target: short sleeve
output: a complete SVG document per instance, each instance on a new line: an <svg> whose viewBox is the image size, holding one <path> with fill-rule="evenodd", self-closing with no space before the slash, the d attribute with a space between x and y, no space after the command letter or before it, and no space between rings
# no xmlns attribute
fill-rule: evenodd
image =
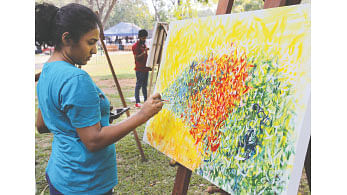
<svg viewBox="0 0 347 195"><path fill-rule="evenodd" d="M68 80L63 86L60 93L61 111L64 112L70 121L72 126L78 128L86 127L94 125L101 120L100 102L97 90L94 84L89 75L85 74L75 76Z"/></svg>

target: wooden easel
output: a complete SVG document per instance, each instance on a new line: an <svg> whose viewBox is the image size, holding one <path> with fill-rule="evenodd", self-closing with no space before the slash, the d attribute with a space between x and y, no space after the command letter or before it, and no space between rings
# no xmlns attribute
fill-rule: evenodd
<svg viewBox="0 0 347 195"><path fill-rule="evenodd" d="M155 27L154 30L155 32L152 39L153 44L152 45L151 52L146 64L147 67L151 67L152 69L150 77L148 92L148 94L151 94L151 91L153 83L153 77L156 73L155 82L158 75L159 71L162 53L164 42L166 40L168 28L168 24L164 23L158 22Z"/></svg>
<svg viewBox="0 0 347 195"><path fill-rule="evenodd" d="M179 164L178 165L177 173L176 175L175 182L172 193L174 195L183 195L187 194L187 192L192 171L185 167ZM284 6L299 4L302 0L264 0L264 9L269 8ZM217 8L216 15L228 14L231 13L232 8L234 0L219 0L218 6ZM311 155L311 138L309 144L307 151L304 165L306 172L308 180L310 191L311 189Z"/></svg>
<svg viewBox="0 0 347 195"><path fill-rule="evenodd" d="M102 24L99 24L100 32L100 41L105 54L113 77L115 83L120 97L124 108L128 107L126 103L119 83L116 75L114 71L112 63L108 53L107 48L104 42L105 38ZM139 149L142 161L147 161L142 148L141 144L139 140L138 135L135 129L131 132L133 132L138 149ZM128 111L126 111L127 117L130 117L130 112ZM98 16L98 13L97 14Z"/></svg>

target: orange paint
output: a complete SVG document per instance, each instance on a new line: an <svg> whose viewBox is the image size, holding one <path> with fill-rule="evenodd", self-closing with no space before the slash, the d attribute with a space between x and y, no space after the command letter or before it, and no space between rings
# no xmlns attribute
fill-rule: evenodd
<svg viewBox="0 0 347 195"><path fill-rule="evenodd" d="M254 65L247 64L247 57L244 52L238 57L239 51L235 48L234 52L231 52L230 55L224 55L219 58L215 58L211 57L204 62L199 64L194 67L195 75L201 74L211 78L210 86L207 86L202 90L194 94L189 97L189 106L186 110L187 115L185 119L190 122L192 129L189 131L195 140L195 144L201 143L205 140L208 141L207 145L209 150L215 152L218 148L220 144L220 133L219 129L224 125L223 121L227 119L235 106L239 104L241 100L241 96L247 93L249 87L245 85L248 75L247 71ZM195 76L193 83L189 83L189 87L193 87L199 82ZM231 47L236 46L232 42Z"/></svg>

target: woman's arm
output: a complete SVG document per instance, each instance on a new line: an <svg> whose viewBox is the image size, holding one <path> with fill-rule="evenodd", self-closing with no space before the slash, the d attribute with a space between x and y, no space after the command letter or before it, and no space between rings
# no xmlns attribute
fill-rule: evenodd
<svg viewBox="0 0 347 195"><path fill-rule="evenodd" d="M38 107L37 115L36 126L39 133L50 133L50 132L46 126L43 120L43 118L40 110Z"/></svg>
<svg viewBox="0 0 347 195"><path fill-rule="evenodd" d="M157 93L149 98L143 105L140 111L120 123L114 125L106 126L101 128L100 122L92 126L81 128L76 128L78 134L82 141L89 151L94 152L99 150L111 144L116 142L125 136L137 127L145 122L161 110L163 103L160 99L160 95Z"/></svg>

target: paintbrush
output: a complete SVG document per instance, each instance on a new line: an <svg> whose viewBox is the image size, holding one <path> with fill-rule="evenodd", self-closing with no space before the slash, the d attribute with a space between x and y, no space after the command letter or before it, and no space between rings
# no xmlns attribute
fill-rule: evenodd
<svg viewBox="0 0 347 195"><path fill-rule="evenodd" d="M170 100L160 99L160 100L160 101L166 104L174 104L169 101Z"/></svg>
<svg viewBox="0 0 347 195"><path fill-rule="evenodd" d="M163 99L159 98L161 102L168 104L174 104L169 102L171 101ZM160 95L161 97L161 94Z"/></svg>

